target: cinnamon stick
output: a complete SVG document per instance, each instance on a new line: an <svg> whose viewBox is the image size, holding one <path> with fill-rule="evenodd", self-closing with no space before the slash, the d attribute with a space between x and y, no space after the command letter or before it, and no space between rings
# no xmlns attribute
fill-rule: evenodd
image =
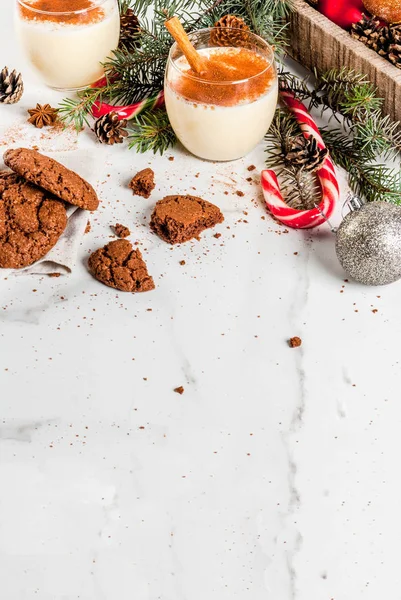
<svg viewBox="0 0 401 600"><path fill-rule="evenodd" d="M191 43L181 23L177 17L173 17L165 22L165 26L177 43L179 47L185 56L190 66L196 73L201 74L207 70L207 64L205 59L199 54Z"/></svg>

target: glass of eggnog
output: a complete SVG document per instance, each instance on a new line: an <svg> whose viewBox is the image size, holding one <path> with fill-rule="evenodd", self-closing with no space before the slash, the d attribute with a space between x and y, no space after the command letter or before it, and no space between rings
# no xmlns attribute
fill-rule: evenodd
<svg viewBox="0 0 401 600"><path fill-rule="evenodd" d="M219 28L209 28L192 33L188 37L199 54L206 59L207 68L200 75L193 71L176 42L171 48L167 64L164 87L166 108L172 126L179 140L193 154L204 159L216 161L234 160L244 156L257 146L268 130L275 112L278 96L278 81L273 50L262 38L248 31Z"/></svg>
<svg viewBox="0 0 401 600"><path fill-rule="evenodd" d="M16 0L17 5L16 16L16 25L19 39L30 62L48 86L61 90L76 90L87 86L100 78L104 71L101 63L105 61L117 47L119 41L120 19L117 0Z"/></svg>

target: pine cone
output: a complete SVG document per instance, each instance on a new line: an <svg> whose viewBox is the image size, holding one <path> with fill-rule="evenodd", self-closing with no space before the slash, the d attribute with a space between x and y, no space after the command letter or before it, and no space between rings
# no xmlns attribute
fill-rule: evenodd
<svg viewBox="0 0 401 600"><path fill-rule="evenodd" d="M133 10L129 8L120 16L120 37L119 46L128 50L136 48L140 45L138 38L140 31L140 26L139 21Z"/></svg>
<svg viewBox="0 0 401 600"><path fill-rule="evenodd" d="M392 40L393 43L401 43L401 24L397 24L399 25L390 26L389 30Z"/></svg>
<svg viewBox="0 0 401 600"><path fill-rule="evenodd" d="M219 19L215 24L215 28L212 32L211 39L212 44L219 46L232 47L244 46L247 41L248 37L249 28L243 19L232 15L225 15Z"/></svg>
<svg viewBox="0 0 401 600"><path fill-rule="evenodd" d="M316 139L312 136L307 139L303 137L295 138L289 148L285 156L285 160L292 164L303 168L305 171L312 172L321 167L328 153L327 148L319 149Z"/></svg>
<svg viewBox="0 0 401 600"><path fill-rule="evenodd" d="M394 64L397 68L401 68L401 26L399 23L398 25L390 26L389 30L390 34L390 43L387 56L390 62Z"/></svg>
<svg viewBox="0 0 401 600"><path fill-rule="evenodd" d="M388 56L389 61L394 64L397 68L401 69L401 44L392 44L390 47L389 51Z"/></svg>
<svg viewBox="0 0 401 600"><path fill-rule="evenodd" d="M377 44L380 37L380 31L381 27L380 20L375 17L369 17L364 14L363 13L362 18L359 22L353 24L350 32L352 37L360 41L370 48Z"/></svg>
<svg viewBox="0 0 401 600"><path fill-rule="evenodd" d="M116 112L112 112L101 117L95 122L94 129L96 136L101 143L112 145L123 142L124 138L128 136L128 133L126 129L127 125L127 120L125 119L120 120L118 115Z"/></svg>
<svg viewBox="0 0 401 600"><path fill-rule="evenodd" d="M16 103L21 99L24 89L22 78L21 74L17 74L14 69L10 74L7 67L4 67L0 74L0 103L8 104L12 104Z"/></svg>

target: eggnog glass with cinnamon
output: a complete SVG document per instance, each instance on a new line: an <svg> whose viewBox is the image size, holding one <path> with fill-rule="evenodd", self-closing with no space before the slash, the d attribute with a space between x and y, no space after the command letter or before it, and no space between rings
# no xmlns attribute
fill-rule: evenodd
<svg viewBox="0 0 401 600"><path fill-rule="evenodd" d="M190 34L189 39L200 55L206 59L207 70L199 75L193 71L176 43L171 48L165 75L165 102L170 122L179 140L193 154L204 159L220 161L234 160L244 156L257 146L269 129L277 105L278 82L273 50L261 37L246 31L220 28L209 28Z"/></svg>
<svg viewBox="0 0 401 600"><path fill-rule="evenodd" d="M46 84L54 89L71 90L83 88L99 79L104 73L102 65L118 45L120 25L120 18L117 0L16 0L16 27L19 38L29 60Z"/></svg>

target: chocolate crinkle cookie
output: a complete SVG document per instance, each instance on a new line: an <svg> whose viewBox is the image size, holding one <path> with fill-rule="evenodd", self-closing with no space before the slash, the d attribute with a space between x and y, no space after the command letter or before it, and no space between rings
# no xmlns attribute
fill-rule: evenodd
<svg viewBox="0 0 401 600"><path fill-rule="evenodd" d="M168 196L156 203L151 219L150 226L155 233L165 241L172 244L182 243L194 238L198 238L201 232L216 225L224 221L224 217L219 208L211 203L200 198L189 195L182 196L178 195L174 196Z"/></svg>
<svg viewBox="0 0 401 600"><path fill-rule="evenodd" d="M111 242L102 248L95 251L89 258L88 265L90 271L95 278L106 285L121 291L134 292L143 292L153 290L155 286L153 279L148 273L146 265L138 248L133 251L133 246L128 240L120 239Z"/></svg>
<svg viewBox="0 0 401 600"><path fill-rule="evenodd" d="M153 170L149 168L145 168L139 172L134 176L130 182L129 186L132 190L134 195L138 195L145 198L149 198L152 192L155 187L154 176Z"/></svg>
<svg viewBox="0 0 401 600"><path fill-rule="evenodd" d="M92 211L98 209L99 201L96 193L91 185L77 174L51 158L41 154L35 150L22 148L6 150L3 158L6 165L19 175L23 176L26 180L43 188L66 202L84 209Z"/></svg>
<svg viewBox="0 0 401 600"><path fill-rule="evenodd" d="M45 256L56 243L67 225L67 216L64 204L47 192L29 183L23 178L15 174L4 173L0 174L0 268L21 268L26 267Z"/></svg>

